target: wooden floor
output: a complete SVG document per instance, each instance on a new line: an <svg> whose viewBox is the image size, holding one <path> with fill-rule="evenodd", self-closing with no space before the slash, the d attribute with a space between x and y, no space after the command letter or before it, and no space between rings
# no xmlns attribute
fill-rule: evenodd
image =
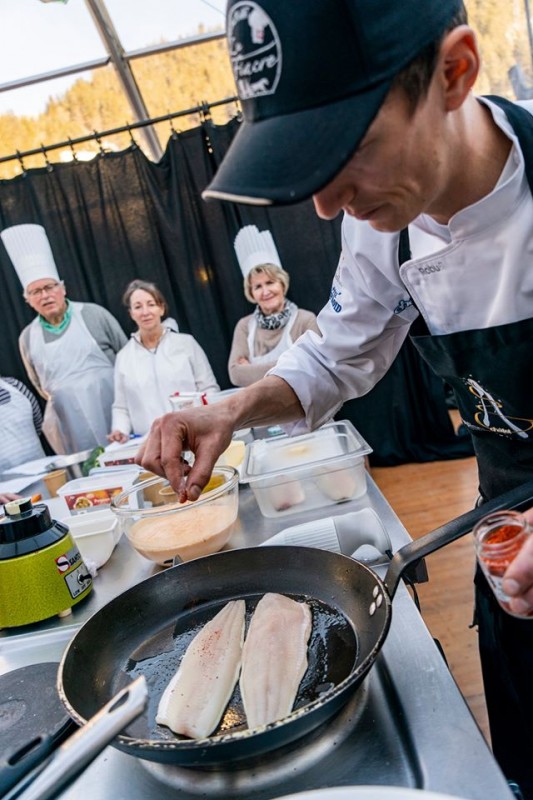
<svg viewBox="0 0 533 800"><path fill-rule="evenodd" d="M429 582L418 586L422 614L431 634L441 642L451 672L487 741L490 741L477 646L477 631L469 626L472 620L474 555L471 534L427 557L426 562L429 574ZM371 475L412 537L417 538L456 516L472 508L477 497L477 466L474 457L466 459L405 465L394 467L372 468Z"/></svg>

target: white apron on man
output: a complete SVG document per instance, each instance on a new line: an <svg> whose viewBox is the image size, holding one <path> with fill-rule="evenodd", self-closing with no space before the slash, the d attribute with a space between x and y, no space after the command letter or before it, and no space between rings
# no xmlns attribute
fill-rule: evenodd
<svg viewBox="0 0 533 800"><path fill-rule="evenodd" d="M42 327L38 318L31 323L30 334L30 356L43 390L48 397L44 417L43 432L56 453L71 453L93 448L99 445L105 445L111 422L111 407L113 400L113 366L100 348L84 322L81 312L84 304L71 301L72 313L70 322L64 333L55 341L45 343Z"/></svg>
<svg viewBox="0 0 533 800"><path fill-rule="evenodd" d="M0 473L26 462L41 458L45 456L39 437L36 432L33 416L33 410L29 399L8 382L0 379L0 387L10 394L10 401L0 406Z"/></svg>

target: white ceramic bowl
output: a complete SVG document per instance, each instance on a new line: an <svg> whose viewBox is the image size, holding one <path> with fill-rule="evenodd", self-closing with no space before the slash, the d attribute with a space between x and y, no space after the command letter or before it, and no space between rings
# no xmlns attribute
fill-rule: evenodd
<svg viewBox="0 0 533 800"><path fill-rule="evenodd" d="M204 492L196 502L180 503L166 479L156 477L135 485L128 490L114 497L110 509L117 515L122 529L134 549L146 558L164 566L171 565L175 556L185 561L217 552L229 541L238 512L238 473L232 466L218 466L213 471L211 482L214 488Z"/></svg>
<svg viewBox="0 0 533 800"><path fill-rule="evenodd" d="M60 521L69 528L84 561L94 565L98 569L106 564L121 536L121 531L116 518L110 510L93 512L83 515L65 517Z"/></svg>

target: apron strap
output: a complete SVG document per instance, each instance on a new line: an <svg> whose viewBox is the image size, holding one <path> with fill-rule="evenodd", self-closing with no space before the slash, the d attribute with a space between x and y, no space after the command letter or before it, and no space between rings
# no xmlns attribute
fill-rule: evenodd
<svg viewBox="0 0 533 800"><path fill-rule="evenodd" d="M400 266L407 261L411 259L411 255L409 235L408 229L407 227L401 230L400 235L398 247L398 260Z"/></svg>

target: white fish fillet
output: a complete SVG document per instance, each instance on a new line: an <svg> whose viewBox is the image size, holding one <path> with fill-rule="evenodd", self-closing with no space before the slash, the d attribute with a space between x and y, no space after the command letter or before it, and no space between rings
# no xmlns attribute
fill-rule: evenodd
<svg viewBox="0 0 533 800"><path fill-rule="evenodd" d="M301 680L307 668L307 646L312 626L312 615L309 606L279 594L267 593L260 600L253 615L243 649L240 687L249 729L284 718L291 712Z"/></svg>
<svg viewBox="0 0 533 800"><path fill-rule="evenodd" d="M233 691L239 675L245 626L245 600L229 601L216 616L206 624L190 643L174 676L163 693L158 708L156 722L167 726L175 732L193 738L204 738L213 732L220 720Z"/></svg>

